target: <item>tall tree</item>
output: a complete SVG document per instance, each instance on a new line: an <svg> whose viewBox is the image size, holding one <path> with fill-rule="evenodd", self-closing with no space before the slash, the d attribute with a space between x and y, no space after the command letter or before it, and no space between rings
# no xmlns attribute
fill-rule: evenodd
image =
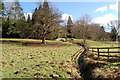
<svg viewBox="0 0 120 80"><path fill-rule="evenodd" d="M117 41L116 40L117 31L115 27L113 29L112 27L111 34L111 38L113 41Z"/></svg>
<svg viewBox="0 0 120 80"><path fill-rule="evenodd" d="M13 8L14 12L14 18L17 19L21 19L22 18L22 14L23 14L21 6L19 2L19 0L14 0L14 4Z"/></svg>
<svg viewBox="0 0 120 80"><path fill-rule="evenodd" d="M20 37L18 36L23 37L22 33L23 35L22 31L25 31L22 29L26 29L27 25L27 21L26 23L24 15L22 9L22 8L19 2L19 0L14 0L14 2L10 3L12 2L7 3L11 5L8 5L8 16L6 16L10 18L9 19L11 23L10 22L11 26L9 26L8 30L9 30L8 34L12 34L14 37ZM16 34L17 34L18 35L16 35ZM12 36L11 35L11 37L12 37ZM14 36L14 35L15 35L15 36Z"/></svg>
<svg viewBox="0 0 120 80"><path fill-rule="evenodd" d="M27 22L30 24L31 22L30 14L28 14Z"/></svg>
<svg viewBox="0 0 120 80"><path fill-rule="evenodd" d="M6 15L6 9L5 5L1 0L0 3L0 28L2 28L2 23L4 23L6 19L5 17ZM0 29L0 33L1 31L3 29Z"/></svg>
<svg viewBox="0 0 120 80"><path fill-rule="evenodd" d="M35 24L36 16L38 9L36 7L34 13L33 11L32 20L32 24Z"/></svg>
<svg viewBox="0 0 120 80"><path fill-rule="evenodd" d="M5 17L6 15L6 9L5 5L1 0L0 3L0 14L1 16L0 17Z"/></svg>
<svg viewBox="0 0 120 80"><path fill-rule="evenodd" d="M14 19L14 2L8 2L4 5L6 5L7 16L5 16L11 18L9 19Z"/></svg>
<svg viewBox="0 0 120 80"><path fill-rule="evenodd" d="M99 40L105 40L106 39L106 35L107 35L105 31L103 26L99 26L99 32L98 37L99 35Z"/></svg>
<svg viewBox="0 0 120 80"><path fill-rule="evenodd" d="M87 32L88 26L87 26L90 22L91 24L91 19L92 19L90 15L86 14L82 16L80 20L80 25L82 26L83 30L83 36L82 34L83 38L83 41L85 45L86 46L87 46L86 41Z"/></svg>
<svg viewBox="0 0 120 80"><path fill-rule="evenodd" d="M73 36L73 30L74 26L73 28L73 23L70 16L69 15L67 24L67 28L68 36L67 34L68 38L72 38Z"/></svg>
<svg viewBox="0 0 120 80"><path fill-rule="evenodd" d="M115 38L116 40L117 43L118 41L119 34L118 36L119 32L120 24L118 20L113 20L115 21L110 21L110 23L107 23L109 24L107 25L111 27L111 32L114 32L112 30L114 30L115 31L116 28L116 34L115 36L117 37Z"/></svg>
<svg viewBox="0 0 120 80"><path fill-rule="evenodd" d="M5 13L6 9L6 8L3 2L1 0L0 3L0 37L2 37L2 24L6 23L5 22L5 18L4 18L6 15L6 11Z"/></svg>
<svg viewBox="0 0 120 80"><path fill-rule="evenodd" d="M61 17L60 19L61 16L58 12L58 11L50 7L49 3L46 1L42 4L44 5L40 4L39 9L36 10L38 11L34 10L37 12L34 12L33 18L32 22L33 20L33 26L34 32L33 30L34 35L33 33L34 37L41 39L42 39L42 44L46 44L45 40L46 40L47 35L51 33L53 31L54 31L56 25L58 25L61 21Z"/></svg>
<svg viewBox="0 0 120 80"><path fill-rule="evenodd" d="M9 27L11 26L10 22L11 23L9 19L9 16L6 21L2 22L2 37L7 38L8 37Z"/></svg>

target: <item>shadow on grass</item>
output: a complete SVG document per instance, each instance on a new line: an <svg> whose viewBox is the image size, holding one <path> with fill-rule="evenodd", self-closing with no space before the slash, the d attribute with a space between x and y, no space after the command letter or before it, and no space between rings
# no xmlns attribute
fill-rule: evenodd
<svg viewBox="0 0 120 80"><path fill-rule="evenodd" d="M71 44L64 44L58 43L46 42L48 44L42 44L41 42L37 42L27 41L20 41L6 40L2 40L3 45L4 43L11 44L15 44L24 46L28 46L41 47L49 47L47 46L52 47L58 47L67 46L71 46Z"/></svg>
<svg viewBox="0 0 120 80"><path fill-rule="evenodd" d="M111 63L113 63L120 62L120 57L113 57L109 58L101 59L99 60L104 61Z"/></svg>
<svg viewBox="0 0 120 80"><path fill-rule="evenodd" d="M93 60L90 59L86 60L87 56L86 58L87 55L83 55L85 56L80 56L78 62L80 69L80 71L82 75L80 76L82 76L84 80L105 80L103 79L107 80L105 79L110 80L117 80L118 77L117 77L113 79L112 78L108 79L109 78L96 77L92 74L94 74L93 71L95 68L100 68L106 65L108 65L108 63L116 63L120 62L120 58L118 57L110 57L109 60L106 56L106 58L100 58L102 59L99 58L96 60L93 59ZM114 64L114 66L120 66L120 64Z"/></svg>
<svg viewBox="0 0 120 80"><path fill-rule="evenodd" d="M8 40L3 40L0 42L5 43L22 43L20 41L16 41Z"/></svg>

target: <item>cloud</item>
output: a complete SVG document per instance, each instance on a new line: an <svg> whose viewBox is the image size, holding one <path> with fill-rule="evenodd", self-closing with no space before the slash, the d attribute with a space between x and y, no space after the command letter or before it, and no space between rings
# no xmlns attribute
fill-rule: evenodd
<svg viewBox="0 0 120 80"><path fill-rule="evenodd" d="M66 14L62 14L62 20L68 20L69 15L70 16L72 20L73 20L73 19L72 15Z"/></svg>
<svg viewBox="0 0 120 80"><path fill-rule="evenodd" d="M32 13L24 13L25 18L27 21L28 15L30 15L31 20L32 18Z"/></svg>
<svg viewBox="0 0 120 80"><path fill-rule="evenodd" d="M114 4L110 4L109 6L109 9L112 10L118 11L118 2Z"/></svg>
<svg viewBox="0 0 120 80"><path fill-rule="evenodd" d="M109 22L114 20L118 20L118 18L114 15L111 13L105 15L104 16L98 17L93 20L94 22L100 24L104 26L107 26L107 22L108 24Z"/></svg>
<svg viewBox="0 0 120 80"><path fill-rule="evenodd" d="M102 6L104 7L99 8L96 10L94 11L97 12L102 12L107 11L108 7L106 6Z"/></svg>
<svg viewBox="0 0 120 80"><path fill-rule="evenodd" d="M109 4L111 5L101 7L95 10L95 12L103 12L109 10L113 10L118 12L118 2L114 3L116 4Z"/></svg>

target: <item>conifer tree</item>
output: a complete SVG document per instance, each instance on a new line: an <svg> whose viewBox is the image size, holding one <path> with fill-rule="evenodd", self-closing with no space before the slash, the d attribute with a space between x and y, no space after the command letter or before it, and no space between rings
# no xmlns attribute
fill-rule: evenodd
<svg viewBox="0 0 120 80"><path fill-rule="evenodd" d="M117 29L116 31L115 26L111 31L111 39L114 41L116 41Z"/></svg>
<svg viewBox="0 0 120 80"><path fill-rule="evenodd" d="M23 13L22 8L19 2L19 0L13 0L15 1L11 4L14 4L10 6L8 10L8 15L10 22L11 22L9 27L8 30L8 34L17 35L14 37L21 37L22 38L27 36L23 33L27 33L25 31L27 30L25 30L28 26L27 22L25 21L25 17Z"/></svg>
<svg viewBox="0 0 120 80"><path fill-rule="evenodd" d="M37 9L36 7L35 10L32 16L32 24L34 24L36 19L34 18L36 18L36 14L38 10Z"/></svg>
<svg viewBox="0 0 120 80"><path fill-rule="evenodd" d="M9 34L9 29L11 25L11 20L10 22L9 16L6 21L2 22L2 37L7 38Z"/></svg>
<svg viewBox="0 0 120 80"><path fill-rule="evenodd" d="M28 14L27 22L30 23L31 23L30 14Z"/></svg>
<svg viewBox="0 0 120 80"><path fill-rule="evenodd" d="M67 25L67 29L68 35L66 35L70 38L74 37L73 36L73 23L70 16L69 15Z"/></svg>

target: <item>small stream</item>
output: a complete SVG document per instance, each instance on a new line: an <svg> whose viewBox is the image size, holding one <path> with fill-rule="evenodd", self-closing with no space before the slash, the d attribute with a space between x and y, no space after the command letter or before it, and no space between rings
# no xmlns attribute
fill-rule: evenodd
<svg viewBox="0 0 120 80"><path fill-rule="evenodd" d="M93 78L92 74L91 70L92 72L91 66L90 68L88 63L86 66L85 61L85 56L88 51L87 47L84 46L86 45L82 45L79 43L74 43L72 44L76 44L80 46L84 49L82 53L80 54L82 55L79 55L78 61L80 72L82 74L80 74L83 79L86 80L96 80L94 79Z"/></svg>
<svg viewBox="0 0 120 80"><path fill-rule="evenodd" d="M84 58L85 58L85 54L87 51L88 50L84 48L84 50L80 56L79 57L78 62L80 70L81 75L84 80L93 80L92 75L90 71L89 65L85 65Z"/></svg>

